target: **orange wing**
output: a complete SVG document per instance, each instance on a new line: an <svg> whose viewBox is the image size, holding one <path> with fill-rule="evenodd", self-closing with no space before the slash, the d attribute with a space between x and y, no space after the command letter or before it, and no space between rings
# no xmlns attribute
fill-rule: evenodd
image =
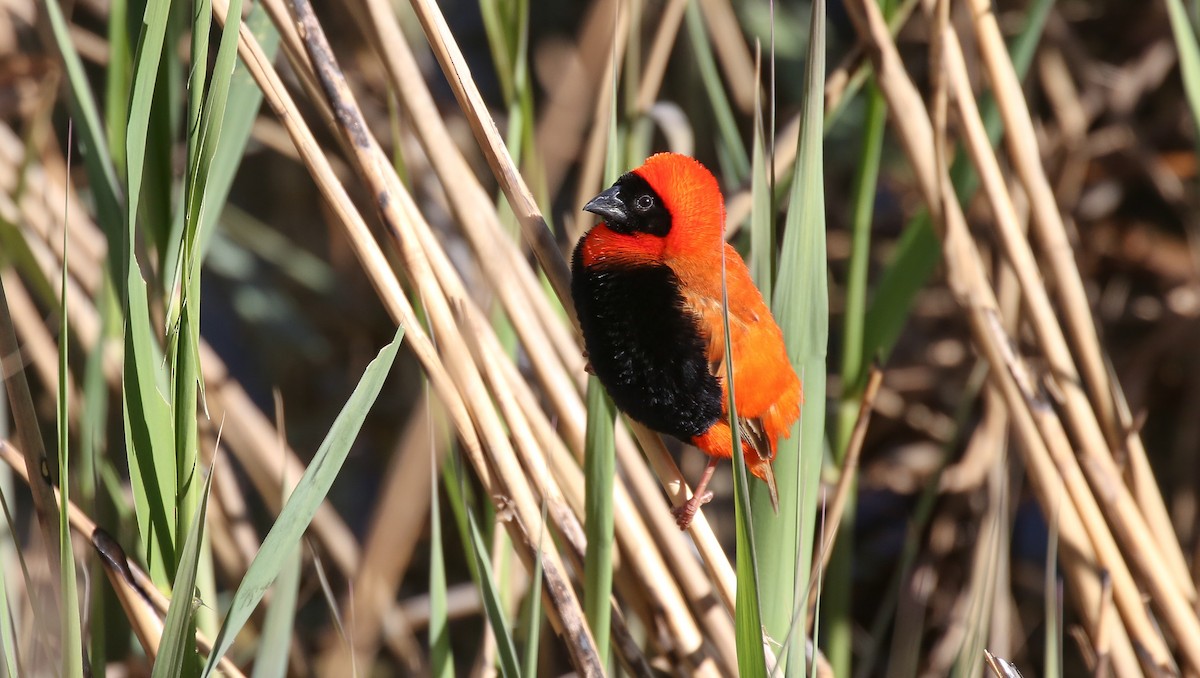
<svg viewBox="0 0 1200 678"><path fill-rule="evenodd" d="M742 259L732 247L726 244L726 274L729 302L730 343L734 357L734 384L745 455L750 468L760 478L769 473L779 436L787 436L791 425L798 418L802 394L801 384L788 359L781 331L770 312ZM724 394L723 409L727 407L727 393L719 261L715 273L712 267L675 267L682 283L681 288L687 307L698 317L709 338L710 365L722 382ZM728 420L724 419L694 443L711 455L727 457L732 453Z"/></svg>

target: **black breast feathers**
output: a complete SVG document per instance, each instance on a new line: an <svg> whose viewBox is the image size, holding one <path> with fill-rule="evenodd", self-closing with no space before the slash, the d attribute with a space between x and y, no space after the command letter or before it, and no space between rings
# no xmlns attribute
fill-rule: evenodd
<svg viewBox="0 0 1200 678"><path fill-rule="evenodd" d="M582 238L572 260L572 295L576 305L591 366L617 406L631 418L655 430L686 441L707 431L722 414L722 390L718 378L711 373L706 351L707 339L693 315L685 311L674 272L664 264L581 266Z"/></svg>

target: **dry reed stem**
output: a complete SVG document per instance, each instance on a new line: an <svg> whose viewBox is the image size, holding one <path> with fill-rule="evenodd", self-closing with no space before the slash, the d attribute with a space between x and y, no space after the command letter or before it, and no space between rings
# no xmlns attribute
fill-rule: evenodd
<svg viewBox="0 0 1200 678"><path fill-rule="evenodd" d="M988 667L997 678L1021 678L1019 671L1008 661L999 656L988 649L984 649L984 654L985 662Z"/></svg>
<svg viewBox="0 0 1200 678"><path fill-rule="evenodd" d="M974 543L971 553L967 582L954 601L944 631L928 652L927 658L930 674L951 675L956 662L973 643L987 644L983 631L992 632L991 620L984 607L994 601L1002 581L1007 584L1007 579L997 575L1010 558L1005 535L1011 531L1009 490L1006 474L1005 456L1003 452L1007 442L1002 431L998 436L985 429L977 428L971 438L983 438L979 445L988 445L998 450L988 471L986 487L987 502L972 536Z"/></svg>
<svg viewBox="0 0 1200 678"><path fill-rule="evenodd" d="M656 543L643 520L646 516L662 517L666 521L669 514L661 509L661 500L656 496L652 511L643 514L633 503L623 481L617 477L614 484L614 513L617 542L625 556L620 567L632 572L632 577L618 577L618 583L636 580L642 588L642 596L653 601L653 606L675 632L675 642L684 647L685 655L700 647L694 635L694 625L683 612L690 607L705 627L703 636L716 645L725 671L732 670L736 653L731 616L719 606L705 605L703 601L712 599L713 587L696 565L694 556L683 548L674 558L648 546ZM540 450L546 457L559 483L568 488L566 499L578 516L583 514L583 476L577 462L554 432L535 396L496 342L489 340L490 347L480 347L479 351L492 353L481 362L498 373L489 376L489 381L506 383L493 386L497 401L503 404L511 400L520 406L520 412L511 412L513 420L532 426L534 437L527 459L536 459ZM477 328L469 336L491 338L477 316L472 323ZM664 533L677 535L670 543L683 543L671 522ZM581 558L583 553L583 534L575 540ZM653 624L653 617L643 620L649 627ZM680 587L689 594L685 597L678 592ZM644 468L639 459L634 468ZM530 469L535 478L541 473ZM674 572L675 579L663 574Z"/></svg>
<svg viewBox="0 0 1200 678"><path fill-rule="evenodd" d="M1118 424L1114 412L1108 376L1105 370L1101 350L1082 282L1054 195L1043 169L1032 122L1020 83L1012 66L1005 43L988 0L969 0L975 35L1006 131L1005 142L1017 174L1030 197L1034 229L1053 272L1063 311L1081 363L1084 378L1091 393L1097 416L1114 443L1117 439Z"/></svg>
<svg viewBox="0 0 1200 678"><path fill-rule="evenodd" d="M220 8L219 6L218 8ZM266 89L265 87L264 89Z"/></svg>
<svg viewBox="0 0 1200 678"><path fill-rule="evenodd" d="M1013 408L1010 404L1020 395L1011 393L1016 387L1011 380L998 380L1000 389L1009 405L1010 416L1019 440L1018 449L1022 450L1027 476L1047 515L1056 517L1059 536L1059 558L1078 610L1084 620L1084 626L1093 643L1099 642L1102 633L1097 604L1103 594L1100 576L1100 560L1079 512L1067 494L1063 481L1037 431L1028 407ZM1108 627L1106 636L1113 649L1114 665L1122 676L1142 675L1139 655L1159 649L1159 657L1164 656L1165 650L1154 626L1141 615L1131 622L1118 620ZM1134 651L1133 637L1138 638L1139 652Z"/></svg>
<svg viewBox="0 0 1200 678"><path fill-rule="evenodd" d="M539 241L550 236L529 191L507 152L499 133L476 88L458 48L438 8L426 0L414 0L413 5L442 67L447 76L498 181L522 223L524 232L562 304L573 320L574 314L565 262L555 248L542 248ZM690 491L680 491L686 484L657 435L638 425L630 424L675 506L685 502ZM702 558L727 599L732 600L733 581L732 570L706 522L699 515L690 528ZM552 265L547 266L547 258L553 258Z"/></svg>
<svg viewBox="0 0 1200 678"><path fill-rule="evenodd" d="M412 4L436 56L466 116L478 143L522 228L525 238L572 321L576 325L573 305L570 301L569 270L548 228L534 199L507 150L502 138L475 85L465 61L438 7L427 0L413 0Z"/></svg>
<svg viewBox="0 0 1200 678"><path fill-rule="evenodd" d="M58 573L60 566L59 538L58 533L59 511L52 476L52 467L42 442L37 416L31 397L7 297L5 284L0 277L0 373L7 391L17 437L24 449L32 451L28 457L22 455L24 477L38 479L29 483L42 538L48 572ZM58 577L51 576L49 582L53 610L59 610L63 601ZM53 624L50 632L56 640L59 636L59 627Z"/></svg>
<svg viewBox="0 0 1200 678"><path fill-rule="evenodd" d="M429 319L437 332L441 349L460 390L473 405L472 412L490 455L473 459L478 469L490 463L499 476L515 515L506 523L516 540L531 548L518 551L529 565L532 561L531 552L540 548L529 536L540 534L542 524L536 501L495 410L491 406L487 390L452 316L451 301L439 287L429 260L412 239L412 227L423 219L396 176L368 129L330 50L322 29L306 0L293 0L300 32L330 104L337 114L340 129L362 180L369 186L388 231L399 248L408 272L421 292ZM577 669L588 676L604 673L581 608L556 550L541 549L551 621L566 638L567 648Z"/></svg>
<svg viewBox="0 0 1200 678"><path fill-rule="evenodd" d="M225 548L231 551L231 561L227 568L228 573L244 573L258 550L261 540L249 519L250 513L234 472L229 464L215 465L212 494L216 501L211 501L205 518L214 522L208 528L215 549L219 543L227 544ZM214 520L207 516L217 516ZM204 445L211 449L212 445Z"/></svg>
<svg viewBox="0 0 1200 678"><path fill-rule="evenodd" d="M861 83L871 70L872 66L861 44L855 44L826 77L824 110L826 117L836 110L842 103L851 83ZM891 33L894 37L911 16L919 0L903 0L893 11L889 24Z"/></svg>
<svg viewBox="0 0 1200 678"><path fill-rule="evenodd" d="M1094 409L1086 407L1068 349L1062 357L1050 355L1060 386L1068 396L1067 412L1076 432L1085 441L1084 452L1100 458L1110 446L1128 445L1134 456L1144 456L1144 450L1136 434L1130 434L1130 422L1120 420L1116 414L1113 393L1120 386L1110 382L1082 281L1054 194L1044 172L1033 126L1020 83L1013 70L1003 38L987 0L970 0L974 28L980 51L1007 132L1005 139L1011 161L1030 199L1034 230L1051 268L1060 305ZM1188 569L1160 493L1143 481L1137 485L1138 500L1168 571L1189 601L1197 600ZM1104 428L1095 442L1090 440L1092 425ZM1115 465L1097 459L1098 463L1115 469ZM1058 371L1069 365L1073 368L1067 372ZM1079 402L1073 402L1075 394L1080 394Z"/></svg>
<svg viewBox="0 0 1200 678"><path fill-rule="evenodd" d="M669 0L658 21L658 29L655 34L649 54L645 61L635 102L636 114L646 114L655 103L671 53L677 39L679 29L689 0Z"/></svg>
<svg viewBox="0 0 1200 678"><path fill-rule="evenodd" d="M1102 595L1100 601L1100 609L1098 613L1100 632L1095 642L1096 664L1094 676L1101 678L1106 675L1109 662L1109 636L1106 632L1112 623L1112 609L1113 605L1111 580L1105 576L1102 580Z"/></svg>
<svg viewBox="0 0 1200 678"><path fill-rule="evenodd" d="M582 571L587 539L567 500L558 490L557 481L550 475L550 467L572 478L574 507L582 515L582 474L565 448L558 442L548 450L541 447L529 421L545 418L540 409L523 407L532 397L531 393L517 394L518 386L525 383L506 368L512 366L507 356L491 334L488 327L477 315L473 317L462 307L459 311L476 356L511 429L534 485L540 489L550 515L557 516L555 523L572 525L573 530L564 536L571 547L567 553L577 571ZM641 589L640 594L655 600L654 606L665 619L683 660L691 663L692 670L703 675L712 675L717 669L703 651L703 638L688 611L689 607L672 580L655 576L666 570L657 553L643 546L649 542L643 533L640 542L629 534L631 527L640 527L618 482L614 487L615 514L618 520L629 520L617 533L618 543L629 557L614 562L617 586L627 592L635 580L622 574L631 569ZM647 665L638 646L631 641L620 645L624 650L620 656L627 667ZM617 608L612 620L614 636L630 637ZM655 619L646 616L642 622L652 627Z"/></svg>
<svg viewBox="0 0 1200 678"><path fill-rule="evenodd" d="M945 29L946 57L968 149L979 172L992 207L1001 242L1018 279L1030 314L1031 324L1056 373L1073 368L1070 354L1036 269L1036 263L1026 241L1021 236L1021 229L998 164L991 150L967 78L966 67L955 36ZM1124 546L1124 551L1154 593L1154 599L1165 612L1168 624L1193 662L1200 661L1200 621L1186 603L1192 596L1178 588L1177 579L1162 570L1162 557L1153 536L1130 492L1124 485L1110 455L1093 446L1089 454L1086 443L1080 464L1092 488L1104 500L1097 502L1083 487L1075 488L1068 477L1074 500L1085 515L1093 515L1092 506L1102 510L1115 535ZM1076 411L1075 424L1092 424L1092 445L1105 445L1083 392L1072 388L1078 382L1069 373L1065 380L1056 383L1079 396L1073 407L1068 403L1068 412ZM1057 418L1053 415L1036 417L1043 424L1042 433L1052 453L1070 455L1071 445ZM1059 467L1074 472L1075 464L1064 459ZM1107 536L1094 531L1093 539L1108 540ZM1134 598L1126 598L1126 605L1134 605ZM1109 549L1098 546L1102 554Z"/></svg>
<svg viewBox="0 0 1200 678"><path fill-rule="evenodd" d="M880 85L893 113L892 118L928 204L944 207L944 213L934 222L941 226L948 281L958 301L967 310L976 346L993 366L992 374L1004 394L1013 415L1031 476L1044 506L1051 506L1056 495L1051 491L1060 481L1049 462L1048 453L1037 429L1030 406L1017 384L1013 370L1020 366L1010 355L1007 336L997 322L999 312L977 251L971 241L961 209L953 195L947 195L948 181L940 181L928 153L932 143L933 131L922 101L905 70L877 7L871 2L856 3L851 13L861 36L868 42ZM1137 633L1138 641L1153 659L1155 665L1170 666L1170 656L1142 609L1135 609L1128 599L1137 597L1135 590L1126 592L1127 603L1121 610ZM1082 527L1073 506L1061 512L1071 523L1069 530L1074 541L1083 536ZM1082 599L1077 602L1088 621L1089 632L1095 635L1094 602ZM1106 525L1090 525L1089 534L1106 532ZM1127 656L1122 647L1122 660L1132 658L1132 648ZM1075 572L1081 577L1088 576L1076 568ZM1115 566L1123 566L1118 556Z"/></svg>
<svg viewBox="0 0 1200 678"><path fill-rule="evenodd" d="M984 404L980 420L975 427L975 432L967 443L960 459L943 470L939 482L939 491L945 493L960 493L969 492L979 487L985 482L990 471L1001 448L991 442L997 438L1005 436L1008 426L1007 411L1002 396L993 386L986 386L983 393Z"/></svg>
<svg viewBox="0 0 1200 678"><path fill-rule="evenodd" d="M243 27L240 37L239 48L242 60L264 93L264 99L287 129L320 190L342 225L364 269L390 314L406 325L405 342L421 362L432 385L457 430L469 456L481 457L480 444L464 402L437 354L430 339L418 321L384 255L341 184L335 179L324 154L300 116L294 102L253 35ZM226 0L214 0L214 14L222 23L228 7ZM484 465L476 471L487 488L494 484L488 467Z"/></svg>
<svg viewBox="0 0 1200 678"><path fill-rule="evenodd" d="M579 396L581 388L569 375L582 375L584 363L576 340L546 299L539 280L501 224L492 197L486 193L453 141L400 28L394 10L384 0L364 0L369 21L362 29L383 59L390 79L417 132L417 136L438 177L462 229L477 254L477 260L507 312L541 383L572 440L578 438L582 450L585 412Z"/></svg>
<svg viewBox="0 0 1200 678"><path fill-rule="evenodd" d="M852 484L858 473L861 453L876 398L882 385L883 371L877 366L872 364L863 392L857 417L848 443L847 449L831 503L825 502L829 509L824 512L820 527L820 541L815 553L816 560L807 583L806 629L812 629L816 617L818 600L822 589L821 582L827 570L840 529L845 507L850 497Z"/></svg>
<svg viewBox="0 0 1200 678"><path fill-rule="evenodd" d="M3 288L22 352L20 356L27 367L32 366L42 382L53 395L58 389L58 355L57 344L46 325L32 298L21 283L15 269L7 267L0 270L0 279L4 283ZM78 414L81 396L77 389L73 375L66 374L66 393L69 410ZM74 418L67 423L76 422Z"/></svg>
<svg viewBox="0 0 1200 678"><path fill-rule="evenodd" d="M876 366L872 366L870 370L860 403L860 409L853 427L830 507L825 516L823 528L824 536L820 548L821 559L811 575L808 587L814 593L810 595L810 608L814 599L816 588L815 583L818 573L827 569L839 531L846 504L849 498L851 485L858 472L858 464L876 398L883 380L883 371Z"/></svg>
<svg viewBox="0 0 1200 678"><path fill-rule="evenodd" d="M143 571L134 563L128 560L119 546L109 537L73 502L67 502L67 514L71 529L95 545L104 537L114 547L101 552L97 546L97 554L122 604L126 609L130 621L149 656L154 657L162 631L163 620L171 600L158 590ZM0 439L0 457L32 489L27 469L28 461L23 453L6 440ZM211 652L212 642L200 631L196 631L196 644L202 653ZM227 657L218 663L222 671L231 676L243 676ZM53 498L57 504L61 499L57 488L51 487ZM110 561L111 556L118 556L122 562L115 564Z"/></svg>

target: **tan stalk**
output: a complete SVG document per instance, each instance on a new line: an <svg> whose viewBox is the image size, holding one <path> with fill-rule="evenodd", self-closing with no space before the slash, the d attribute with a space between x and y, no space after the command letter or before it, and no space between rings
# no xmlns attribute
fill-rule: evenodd
<svg viewBox="0 0 1200 678"><path fill-rule="evenodd" d="M557 492L557 486L550 478L537 441L514 388L519 382L510 381L503 366L509 362L497 343L489 347L484 345L489 333L479 319L466 318L467 336L479 340L472 343L484 372L512 430L514 439L526 452L524 456L531 476L537 486L554 488L555 492L547 496L548 512L562 511L578 531L567 537L573 547L575 567L582 567L585 539L581 526L567 507L565 498ZM646 595L653 599L658 612L664 616L680 655L688 669L699 675L720 675L720 669L704 649L704 640L674 582L667 578L655 577L655 564L659 573L666 571L653 549L638 550L637 543L629 540L629 529L623 529L617 537L624 553L631 556L613 564L618 575L632 571L639 580ZM618 505L617 516L621 521L633 518L626 501L620 503L621 487L618 483L615 487ZM615 616L613 628L627 634L620 616ZM625 659L632 663L645 664L640 652ZM616 582L619 589L631 583L628 577L618 576ZM582 478L576 466L572 475L582 484ZM565 449L560 449L560 459L569 459ZM542 415L531 413L536 419Z"/></svg>
<svg viewBox="0 0 1200 678"><path fill-rule="evenodd" d="M641 75L636 101L636 113L646 114L654 104L659 92L668 61L677 39L679 29L689 0L669 0L658 20L658 27Z"/></svg>
<svg viewBox="0 0 1200 678"><path fill-rule="evenodd" d="M296 0L293 4L299 16L300 30L324 90L338 116L339 127L362 180L370 187L386 229L398 247L410 276L422 293L423 305L438 337L440 347L458 387L472 407L472 414L488 450L487 457L472 460L478 468L491 464L499 476L505 501L511 504L514 518L505 524L514 534L514 541L529 548L518 549L528 566L532 563L531 551L539 549L532 537L542 532L539 507L501 422L488 397L487 390L453 318L451 307L455 300L439 287L426 255L413 240L413 221L424 221L370 133L308 2ZM541 549L552 623L563 636L576 668L587 676L604 672L577 596L568 583L567 574L556 550Z"/></svg>
<svg viewBox="0 0 1200 678"><path fill-rule="evenodd" d="M580 386L570 375L583 375L583 360L576 340L547 301L535 272L528 266L522 253L501 226L492 197L486 193L453 141L401 30L392 7L382 0L363 0L369 23L361 28L380 53L394 87L411 118L423 148L437 173L459 223L477 254L477 261L503 304L539 378L558 414L561 423L582 445L585 413L579 396ZM278 4L278 0L271 0L267 6Z"/></svg>
<svg viewBox="0 0 1200 678"><path fill-rule="evenodd" d="M1054 195L1042 166L1035 133L1020 83L1013 70L1006 45L987 0L970 0L972 23L983 61L1006 131L1004 138L1015 170L1030 197L1034 230L1053 271L1060 302L1079 355L1083 373L1098 417L1113 442L1117 441L1118 424L1115 416L1109 383L1085 291Z"/></svg>
<svg viewBox="0 0 1200 678"><path fill-rule="evenodd" d="M971 0L977 39L1007 132L1005 136L1010 158L1030 199L1033 226L1056 283L1060 306L1082 367L1082 383L1058 322L1045 323L1033 318L1034 329L1058 335L1042 338L1042 347L1051 363L1052 375L1065 398L1065 407L1072 430L1080 439L1082 451L1110 476L1118 472L1109 452L1109 441L1129 445L1131 455L1145 457L1138 436L1125 434L1131 423L1117 421L1113 398L1113 385L1109 381L1083 285L1057 204L1044 172L1024 96L1011 65L1004 42L987 3ZM1175 582L1174 587L1190 601L1197 600L1194 586L1159 491L1146 488L1145 474L1139 474L1135 519L1146 522L1136 528L1146 529L1157 543L1155 548ZM1045 287L1038 284L1036 293L1023 283L1027 298L1045 295ZM960 92L965 93L965 65L959 76ZM1085 382L1092 394L1090 401L1080 386ZM965 95L957 98L961 103L968 99L974 99ZM1047 298L1043 304L1053 315Z"/></svg>
<svg viewBox="0 0 1200 678"><path fill-rule="evenodd" d="M993 366L991 374L1001 388L1013 416L1028 469L1045 468L1050 462L1045 445L1034 423L1030 406L1017 384L1013 370L1019 365L1013 361L1007 337L999 323L999 311L977 250L971 240L961 209L954 195L939 192L939 186L947 189L949 181L939 181L928 149L932 147L933 130L923 103L904 68L878 8L871 2L854 3L851 14L862 37L868 42L880 85L891 110L905 112L891 117L928 204L946 208L936 221L941 230L948 281L954 295L967 312L976 346ZM1170 655L1142 610L1126 604L1121 611L1127 623L1137 630L1138 641L1158 666L1171 666ZM1034 484L1044 507L1054 507L1058 482L1054 477L1039 478ZM1088 631L1094 636L1097 630L1094 617L1095 599L1078 599L1077 606L1089 620ZM1090 527L1088 534L1104 532L1106 525ZM1061 515L1079 517L1064 505ZM1072 539L1082 537L1084 532L1072 533ZM1115 566L1123 565L1118 556ZM1081 579L1089 576L1079 571Z"/></svg>
<svg viewBox="0 0 1200 678"><path fill-rule="evenodd" d="M543 248L543 242L550 237L536 204L507 151L495 125L470 77L463 58L438 8L427 0L414 0L413 5L440 62L500 185L523 226L523 230L560 300L574 318L565 263L553 248ZM688 501L690 490L657 435L631 421L631 428L637 436L653 468L676 506ZM706 521L699 519L693 521L690 531L705 563L727 600L732 600L733 580L732 569Z"/></svg>
<svg viewBox="0 0 1200 678"><path fill-rule="evenodd" d="M269 92L274 91L272 88L264 87L265 90L266 88ZM224 9L218 6L217 8L220 9ZM256 77L259 77L257 74ZM265 73L264 76L265 78Z"/></svg>
<svg viewBox="0 0 1200 678"><path fill-rule="evenodd" d="M634 461L624 464L633 490L640 484L649 488L652 497L648 507L642 510L635 504L620 477L614 485L614 512L617 542L625 555L623 567L629 568L642 587L642 597L653 602L653 608L663 614L672 628L680 628L685 623L674 618L689 605L704 628L703 637L715 646L726 673L733 669L736 652L731 614L724 606L709 604L716 591L681 538L670 512L662 510L661 495L632 446L632 440L627 444L618 446L634 454ZM532 393L509 361L496 361L512 388L512 393L532 425L538 441L559 481L568 490L567 497L577 515L582 515L583 489L582 473L576 460L556 436ZM648 548L653 543L663 550ZM628 578L618 577L618 584ZM675 577L663 576L670 571Z"/></svg>
<svg viewBox="0 0 1200 678"><path fill-rule="evenodd" d="M1067 404L1068 412L1081 411L1074 421L1095 422L1085 395L1071 384L1078 384L1070 372L1063 381L1064 370L1073 369L1070 354L1037 271L1035 261L1021 230L1017 216L970 91L965 64L953 33L946 30L947 62L964 131L966 144L980 174L1006 254L1021 285L1033 329L1051 362L1052 374L1059 376L1055 383L1083 400ZM1168 624L1193 662L1200 662L1200 621L1186 603L1195 593L1179 589L1178 580L1162 570L1163 560L1153 536L1130 492L1123 483L1111 456L1102 451L1103 438L1094 438L1092 444L1102 448L1085 446L1079 462L1091 485L1091 491L1073 490L1072 495L1083 514L1091 514L1090 504L1096 504L1124 547L1124 552L1141 576L1141 581L1149 584L1155 601L1165 611ZM1037 417L1051 428L1042 431L1052 453L1061 448L1070 456L1071 445L1057 417ZM1126 591L1126 606L1134 605L1135 589ZM1078 468L1073 460L1060 462L1060 467ZM1091 429L1097 437L1101 435L1098 425ZM1094 539L1105 540L1105 536L1093 534ZM1090 497L1095 490L1100 501Z"/></svg>

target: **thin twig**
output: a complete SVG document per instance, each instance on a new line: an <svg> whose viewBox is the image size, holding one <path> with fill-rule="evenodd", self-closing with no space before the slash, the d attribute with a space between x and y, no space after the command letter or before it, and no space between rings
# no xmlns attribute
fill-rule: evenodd
<svg viewBox="0 0 1200 678"><path fill-rule="evenodd" d="M810 577L815 577L817 571L827 569L838 534L847 501L850 495L850 488L857 475L858 465L875 401L883 381L883 371L877 366L872 366L862 395L860 407L848 444L847 451L835 488L833 498L825 519L825 535L820 549L821 561ZM815 589L810 580L809 589Z"/></svg>

